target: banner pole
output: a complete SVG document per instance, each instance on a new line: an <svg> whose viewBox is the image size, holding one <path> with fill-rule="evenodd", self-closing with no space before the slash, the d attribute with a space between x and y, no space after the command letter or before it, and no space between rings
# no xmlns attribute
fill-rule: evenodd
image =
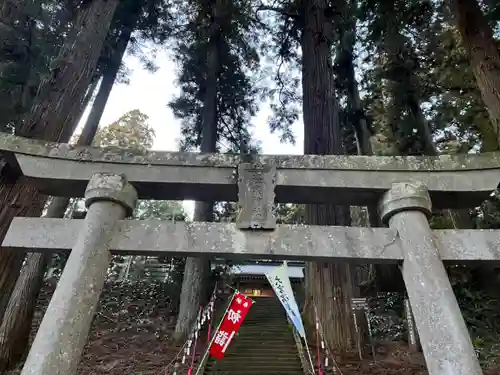
<svg viewBox="0 0 500 375"><path fill-rule="evenodd" d="M210 348L213 343L214 339L215 341L216 334L221 326L228 311L236 294L239 292L235 290L230 300L222 317L216 329L212 338L211 338L209 343L201 360L199 364L196 372L195 375L199 375L203 362L205 361L208 356Z"/></svg>
<svg viewBox="0 0 500 375"><path fill-rule="evenodd" d="M304 338L304 339L306 350L308 355L309 361L311 365L312 370L312 374L314 374L315 373L314 368L314 362L313 362L308 343L307 337Z"/></svg>

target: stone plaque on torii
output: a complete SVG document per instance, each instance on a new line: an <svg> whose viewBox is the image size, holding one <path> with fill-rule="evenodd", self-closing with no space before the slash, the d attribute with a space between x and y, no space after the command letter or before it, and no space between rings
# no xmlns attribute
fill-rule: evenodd
<svg viewBox="0 0 500 375"><path fill-rule="evenodd" d="M239 155L156 152L136 153L108 148L77 147L1 134L0 150L7 161L7 167L1 170L14 180L21 176L43 193L54 196L85 197L88 212L85 219L14 218L2 246L20 251L67 252L71 253L23 368L22 375L74 375L79 362L107 271L110 254L157 256L171 255L188 256L200 254L238 259L256 258L312 260L402 264L402 273L428 369L431 375L477 375L482 373L443 263L500 262L500 232L493 230L431 230L428 221L433 203L438 209L475 207L495 190L499 182L500 160L498 154L428 157L305 156L275 156L255 155L251 161ZM379 202L381 219L389 228L336 227L307 225L277 225L273 216L273 202L294 203L337 203L345 205L366 206ZM239 223L191 223L148 220L122 220L131 214L137 198L152 199L223 201L239 201Z"/></svg>

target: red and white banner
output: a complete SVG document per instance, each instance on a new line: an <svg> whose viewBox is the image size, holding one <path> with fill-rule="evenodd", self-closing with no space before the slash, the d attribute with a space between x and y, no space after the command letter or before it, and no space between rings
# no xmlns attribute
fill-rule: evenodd
<svg viewBox="0 0 500 375"><path fill-rule="evenodd" d="M254 302L253 300L240 293L236 293L233 297L232 301L218 329L215 333L215 335L209 349L210 355L218 359L222 359L228 347L235 335L238 331L250 308Z"/></svg>

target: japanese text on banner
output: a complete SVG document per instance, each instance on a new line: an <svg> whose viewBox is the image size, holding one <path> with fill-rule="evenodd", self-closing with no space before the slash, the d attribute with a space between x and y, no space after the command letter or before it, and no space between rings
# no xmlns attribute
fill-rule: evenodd
<svg viewBox="0 0 500 375"><path fill-rule="evenodd" d="M294 325L301 337L305 338L305 331L299 310L293 292L287 270L287 265L285 264L266 274L266 276L278 298L285 309L288 316Z"/></svg>
<svg viewBox="0 0 500 375"><path fill-rule="evenodd" d="M210 355L218 359L222 359L228 347L241 325L254 301L240 293L236 293L233 298L220 326L215 335L214 339L209 349Z"/></svg>

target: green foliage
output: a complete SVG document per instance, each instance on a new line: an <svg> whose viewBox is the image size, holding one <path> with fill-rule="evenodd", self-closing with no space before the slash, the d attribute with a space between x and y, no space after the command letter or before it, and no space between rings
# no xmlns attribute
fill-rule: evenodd
<svg viewBox="0 0 500 375"><path fill-rule="evenodd" d="M473 211L472 218L474 222L476 227L482 229L500 229L500 194L497 190L492 196Z"/></svg>
<svg viewBox="0 0 500 375"><path fill-rule="evenodd" d="M36 0L32 1L7 0L0 6L0 19L0 131L13 131L31 105L36 94L39 83L48 72L52 59L56 56L68 30L68 17L69 10L63 6L63 2L55 0Z"/></svg>
<svg viewBox="0 0 500 375"><path fill-rule="evenodd" d="M156 220L177 221L185 221L187 218L184 208L181 202L177 201L163 201L139 200L134 213L134 218L141 220L148 220L152 219Z"/></svg>
<svg viewBox="0 0 500 375"><path fill-rule="evenodd" d="M386 341L397 341L404 340L404 337L406 330L404 315L404 295L400 293L380 293L377 297L371 298L369 303L370 309L368 313L368 317L374 338L377 340Z"/></svg>
<svg viewBox="0 0 500 375"><path fill-rule="evenodd" d="M462 267L453 267L449 269L449 276L453 286L453 289L458 301L465 321L469 329L474 346L481 362L488 365L500 364L500 303L497 292L495 296L489 291L478 289L478 285L474 283L474 278L469 269Z"/></svg>
<svg viewBox="0 0 500 375"><path fill-rule="evenodd" d="M73 30L75 15L88 2L61 0L6 0L0 7L0 90L0 131L13 131L16 125L20 123L28 110L30 109L40 83L50 72L50 64L57 55L65 39L72 36L77 30ZM147 47L151 41L157 44L164 43L173 31L172 27L174 23L170 12L172 5L170 1L158 0L128 0L120 2L101 54L97 71L98 76L109 62L117 40L126 26L135 30L129 43L128 52L141 60L145 69L155 72L157 68L154 62L155 50ZM128 69L123 64L117 79L122 82L127 82Z"/></svg>
<svg viewBox="0 0 500 375"><path fill-rule="evenodd" d="M178 3L178 12L182 15L179 20L184 24L174 44L174 58L180 67L178 82L181 91L180 95L169 104L176 117L182 120L181 130L183 137L181 148L185 150L192 150L201 146L201 137L203 109L207 88L207 78L210 73L207 56L215 44L217 58L217 101L216 106L217 142L219 151L242 152L250 152L256 148L250 144L250 121L257 111L256 102L258 90L254 77L259 61L252 39L252 31L255 26L252 22L248 0L240 0L224 3L223 15L216 19L213 14L215 5L207 1L183 1Z"/></svg>
<svg viewBox="0 0 500 375"><path fill-rule="evenodd" d="M277 219L277 223L284 224L304 224L304 211L305 205L289 204L277 204L275 214Z"/></svg>
<svg viewBox="0 0 500 375"><path fill-rule="evenodd" d="M138 151L145 151L151 148L153 144L155 134L153 129L148 125L148 116L136 109L127 112L114 122L99 130L94 139L94 146L116 147L126 149L130 149Z"/></svg>
<svg viewBox="0 0 500 375"><path fill-rule="evenodd" d="M398 152L413 154L423 152L416 119L412 114L411 96L418 100L426 122L432 133L433 140L440 153L451 153L476 151L480 148L484 151L496 150L497 146L484 105L470 67L466 51L455 28L447 5L440 1L432 2L419 2L399 1L395 3L392 11L382 11L381 2L369 0L362 0L361 19L367 26L367 32L362 41L362 55L367 57L362 62L369 68L363 71L363 83L365 91L364 103L377 131L385 136L386 141L397 144ZM389 41L398 42L400 47L391 53L386 47ZM387 153L397 153L389 148Z"/></svg>
<svg viewBox="0 0 500 375"><path fill-rule="evenodd" d="M260 6L257 13L260 21L265 25L261 36L260 51L269 61L266 71L267 76L266 88L263 92L264 98L269 101L272 114L268 119L271 133L279 133L281 142L295 143L295 136L292 131L292 126L299 120L301 112L301 82L300 75L301 63L299 47L303 14L302 2L286 0L270 1L268 6Z"/></svg>
<svg viewBox="0 0 500 375"><path fill-rule="evenodd" d="M164 44L174 31L172 26L175 24L171 14L172 1L158 0L123 0L117 9L107 39L106 43L100 57L100 70L102 71L111 61L114 46L125 28L132 28L134 32L129 42L127 50L128 54L135 56L141 61L143 68L151 72L156 72L158 67L155 63L156 54L158 46ZM129 72L126 66L122 63L118 78L119 82L128 83L128 76Z"/></svg>

